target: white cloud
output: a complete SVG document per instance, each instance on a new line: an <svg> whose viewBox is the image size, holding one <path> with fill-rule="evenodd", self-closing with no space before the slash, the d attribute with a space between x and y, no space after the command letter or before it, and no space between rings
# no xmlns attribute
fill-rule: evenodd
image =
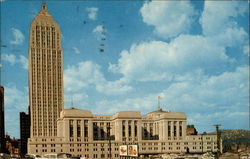
<svg viewBox="0 0 250 159"><path fill-rule="evenodd" d="M184 112L188 115L188 120L193 124L197 125L203 131L208 129L207 127L219 122L228 128L236 127L234 128L245 128L248 124L247 117L248 119L247 113L249 105L249 85L248 81L249 73L249 66L244 66L242 67L238 67L235 71L229 72L225 72L216 76L208 76L203 73L199 72L192 74L190 79L172 82L170 85L163 86L157 93L150 93L132 97L127 97L117 100L101 100L96 103L95 113L106 113L110 114L124 110L131 110L140 111L144 114L157 109L157 96L162 96L161 107L165 110ZM233 118L234 119L233 126L229 124ZM240 120L241 124L236 125ZM103 112L103 108L108 111ZM203 121L201 122L195 122L197 121Z"/></svg>
<svg viewBox="0 0 250 159"><path fill-rule="evenodd" d="M76 54L80 54L80 52L78 48L76 47L72 47L72 48Z"/></svg>
<svg viewBox="0 0 250 159"><path fill-rule="evenodd" d="M205 1L204 5L204 9L200 18L200 23L202 27L203 34L207 37L210 38L218 44L229 47L237 47L246 44L249 38L248 33L241 27L240 27L238 22L237 21L239 16L241 16L248 13L248 8L245 2L235 1L230 2L228 1Z"/></svg>
<svg viewBox="0 0 250 159"><path fill-rule="evenodd" d="M28 68L28 60L25 56L21 55L19 57L19 61L23 68L27 70Z"/></svg>
<svg viewBox="0 0 250 159"><path fill-rule="evenodd" d="M104 26L103 25L100 25L96 26L96 27L93 31L93 33L100 33L104 31Z"/></svg>
<svg viewBox="0 0 250 159"><path fill-rule="evenodd" d="M212 114L216 112L221 113L227 110L231 113L237 111L248 111L249 95L249 90L248 92L249 85L248 81L249 73L248 71L249 69L248 65L243 67L239 67L233 72L225 72L217 76L213 76L209 77L204 74L194 75L192 80L186 80L172 83L172 84L163 90L159 94L165 98L162 99L162 103L168 103L169 106L166 108L172 111L182 111L188 114L194 114L198 112L202 114ZM214 122L219 119L214 118L213 120Z"/></svg>
<svg viewBox="0 0 250 159"><path fill-rule="evenodd" d="M106 95L118 95L126 93L124 92L129 92L134 88L130 87L132 86L124 85L124 82L120 80L116 80L118 81L106 81L102 84L100 84L100 83L96 85L96 87L97 91L102 93Z"/></svg>
<svg viewBox="0 0 250 159"><path fill-rule="evenodd" d="M93 32L98 40L101 40L102 38L106 38L106 34L105 34L107 31L105 27L106 26L100 25L99 25L95 27L92 32Z"/></svg>
<svg viewBox="0 0 250 159"><path fill-rule="evenodd" d="M232 1L205 1L204 4L204 10L200 19L200 22L202 26L204 35L210 36L219 34L224 33L224 31L228 28L233 28L237 26L237 22L231 18L235 18L240 15L247 13L247 9L248 7L244 2Z"/></svg>
<svg viewBox="0 0 250 159"><path fill-rule="evenodd" d="M79 63L75 66L70 66L64 71L65 73L64 75L65 91L70 92L76 92L83 91L89 88L95 88L97 91L106 95L119 95L132 90L133 89L129 86L124 85L124 82L120 80L116 81L107 81L101 71L101 67L98 65L90 61L84 61L86 62L81 62Z"/></svg>
<svg viewBox="0 0 250 159"><path fill-rule="evenodd" d="M28 60L25 56L21 55L19 55L19 59L16 55L12 54L2 54L1 57L2 55L2 60L7 62L11 64L9 65L13 65L12 66L16 64L21 64L23 69L26 69L27 71L28 67Z"/></svg>
<svg viewBox="0 0 250 159"><path fill-rule="evenodd" d="M97 18L97 16L98 8L92 7L90 8L86 8L86 9L88 13L88 18L92 20L96 20Z"/></svg>
<svg viewBox="0 0 250 159"><path fill-rule="evenodd" d="M88 102L88 95L86 93L82 92L73 92L75 93L69 92L65 92L64 97L64 102L65 108L68 107L83 108L89 106L87 100Z"/></svg>
<svg viewBox="0 0 250 159"><path fill-rule="evenodd" d="M220 35L219 33L214 36L208 37L209 38L218 44L222 46L229 47L237 47L241 45L243 45L248 41L247 39L249 38L247 33L246 32L243 28L239 28L235 27L236 28L229 28L225 29Z"/></svg>
<svg viewBox="0 0 250 159"><path fill-rule="evenodd" d="M11 84L6 84L8 85L4 86L5 100L5 116L6 122L5 120L6 125L6 129L9 135L14 136L19 135L19 129L17 129L19 126L19 122L16 121L19 121L19 112L25 111L26 112L27 112L28 104L28 98L27 94L29 93L27 91L24 87L22 91L15 86L17 85Z"/></svg>
<svg viewBox="0 0 250 159"><path fill-rule="evenodd" d="M248 44L244 46L243 49L243 53L248 56L250 56L249 51L249 46L250 48L249 44Z"/></svg>
<svg viewBox="0 0 250 159"><path fill-rule="evenodd" d="M104 81L104 78L101 72L100 71L100 66L90 61L85 61L87 62L81 62L74 66L69 66L64 72L64 76L65 90L68 91L77 91L80 89L86 88L87 87L92 84L98 83L100 81Z"/></svg>
<svg viewBox="0 0 250 159"><path fill-rule="evenodd" d="M14 40L11 40L10 43L15 45L19 45L22 44L25 39L25 38L22 32L19 30L15 28L11 28L12 33L14 37Z"/></svg>
<svg viewBox="0 0 250 159"><path fill-rule="evenodd" d="M157 106L157 96L153 96L156 94L149 94L151 95L147 95L138 97L130 98L126 98L119 100L101 100L96 103L97 106L94 111L95 111L95 113L103 114L103 113L109 114L113 114L120 111L131 110L135 111L139 111L142 113L147 113L153 110L156 110ZM104 112L103 111L103 110L107 110Z"/></svg>
<svg viewBox="0 0 250 159"><path fill-rule="evenodd" d="M193 16L195 16L195 11L193 7L189 1L158 1L152 0L154 1L146 1L140 10L143 20L146 24L151 25L155 27L155 33L159 36L165 38L169 38L174 37L180 34L181 33L187 33L189 30L193 21Z"/></svg>
<svg viewBox="0 0 250 159"><path fill-rule="evenodd" d="M225 63L229 60L225 53L225 49L215 44L212 40L205 38L201 36L181 35L174 40L169 43L158 41L144 42L137 45L132 45L129 51L125 50L120 53L120 58L117 64L110 64L109 69L111 72L123 74L127 80L148 81L158 81L162 80L171 79L173 75L176 75L187 72L191 72L198 69L203 68L207 69L212 68L216 65Z"/></svg>
<svg viewBox="0 0 250 159"><path fill-rule="evenodd" d="M27 93L26 91L22 91L17 88L16 85L12 84L8 84L8 85L4 87L5 91L5 104L7 109L18 109L20 111L25 111L25 110L28 106L28 100ZM18 106L17 104L18 102Z"/></svg>
<svg viewBox="0 0 250 159"><path fill-rule="evenodd" d="M16 56L12 54L2 54L2 60L8 62L12 65L14 65L17 61Z"/></svg>

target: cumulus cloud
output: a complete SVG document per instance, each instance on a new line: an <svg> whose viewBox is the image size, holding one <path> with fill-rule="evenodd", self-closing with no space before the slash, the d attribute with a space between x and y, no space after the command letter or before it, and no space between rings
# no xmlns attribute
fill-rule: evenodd
<svg viewBox="0 0 250 159"><path fill-rule="evenodd" d="M24 35L23 34L20 30L15 28L11 28L12 33L14 37L14 40L11 40L10 43L15 45L19 45L22 44L25 39Z"/></svg>
<svg viewBox="0 0 250 159"><path fill-rule="evenodd" d="M227 30L227 28L232 28L237 27L236 21L231 18L235 18L240 15L246 14L247 12L248 7L244 2L236 1L228 2L230 1L205 1L204 8L200 20L200 22L202 26L204 35L210 36L213 35L220 34Z"/></svg>
<svg viewBox="0 0 250 159"><path fill-rule="evenodd" d="M86 62L81 62L74 66L69 66L64 72L64 76L65 90L68 91L76 91L80 89L85 88L92 84L92 85L99 82L104 80L103 74L100 71L100 66L90 61L84 61Z"/></svg>
<svg viewBox="0 0 250 159"><path fill-rule="evenodd" d="M16 64L21 64L22 68L27 70L28 68L28 60L25 56L21 55L20 54L18 58L16 55L12 54L2 54L1 57L2 55L2 60L7 62L11 64L9 65L13 65L12 66Z"/></svg>
<svg viewBox="0 0 250 159"><path fill-rule="evenodd" d="M129 86L124 85L123 81L107 81L102 72L101 71L101 67L98 65L90 61L84 61L86 62L81 62L79 63L75 66L70 66L63 72L65 72L64 79L65 87L65 91L71 92L75 92L84 90L90 88L95 88L97 91L106 95L117 95L122 94L131 90L132 88Z"/></svg>
<svg viewBox="0 0 250 159"><path fill-rule="evenodd" d="M80 54L80 52L78 48L76 47L72 47L72 48L76 54Z"/></svg>
<svg viewBox="0 0 250 159"><path fill-rule="evenodd" d="M132 45L129 51L125 50L121 52L120 57L117 64L110 64L109 69L111 72L123 74L125 78L129 80L148 81L156 81L165 80L171 78L174 74L178 74L187 72L191 72L197 69L203 68L208 69L215 65L222 64L229 61L224 48L213 43L213 41L208 39L201 36L181 35L174 40L168 43L161 41L142 42L142 43L136 45Z"/></svg>
<svg viewBox="0 0 250 159"><path fill-rule="evenodd" d="M192 111L207 113L219 111L228 110L234 111L238 109L239 110L243 110L247 109L249 92L248 91L249 86L248 82L249 72L248 73L249 67L245 66L243 67L238 67L235 71L231 72L225 72L219 75L209 76L205 75L204 73L196 74L192 80L185 80L173 83L169 87L162 91L166 98L163 99L163 102L167 102L173 105L172 109L177 109L182 110L185 112L190 112L190 107L192 107Z"/></svg>
<svg viewBox="0 0 250 159"><path fill-rule="evenodd" d="M88 13L88 18L92 20L96 20L97 18L97 13L99 9L94 7L89 7L91 8L86 8L86 10Z"/></svg>
<svg viewBox="0 0 250 159"><path fill-rule="evenodd" d="M233 47L246 44L247 39L249 39L248 33L241 27L238 24L237 19L238 17L248 13L248 8L246 4L242 1L231 1L233 2L225 1L216 2L214 1L205 1L204 8L204 9L200 18L200 22L204 36L211 38L219 44L229 47Z"/></svg>
<svg viewBox="0 0 250 159"><path fill-rule="evenodd" d="M123 94L127 92L130 92L133 88L131 86L125 85L123 81L122 80L118 80L116 81L106 81L102 84L97 84L96 87L97 91L102 93L106 95L118 95Z"/></svg>
<svg viewBox="0 0 250 159"><path fill-rule="evenodd" d="M156 103L157 103L155 94L148 94L150 95L145 95L138 97L130 98L126 98L119 100L101 100L96 103L97 106L94 112L102 114L104 113L109 114L113 114L120 111L132 110L133 111L139 111L143 114L144 114L156 109L157 108ZM104 112L102 110L108 110Z"/></svg>
<svg viewBox="0 0 250 159"><path fill-rule="evenodd" d="M141 111L144 114L157 109L157 96L161 96L161 107L165 110L183 112L187 114L188 116L189 123L197 125L201 131L208 130L208 126L211 126L216 123L219 122L228 128L243 128L248 126L248 118L247 114L249 101L249 95L248 91L249 85L248 81L249 73L249 67L247 66L237 67L234 71L227 71L218 75L208 76L203 72L198 72L191 74L189 79L182 78L183 80L173 82L168 85L164 86L155 93L143 94L139 96L125 98L118 100L101 100L97 102L95 111L98 113L104 113L100 110L107 109L106 114L112 114L118 111L127 110ZM230 123L233 118L236 120L232 126ZM237 124L239 120L242 124Z"/></svg>
<svg viewBox="0 0 250 159"><path fill-rule="evenodd" d="M145 2L140 10L143 20L146 24L154 26L155 30L154 30L157 35L164 38L169 38L174 37L182 33L187 33L189 30L193 21L193 17L196 15L195 11L193 7L189 1L158 1L152 0L154 1L147 1Z"/></svg>

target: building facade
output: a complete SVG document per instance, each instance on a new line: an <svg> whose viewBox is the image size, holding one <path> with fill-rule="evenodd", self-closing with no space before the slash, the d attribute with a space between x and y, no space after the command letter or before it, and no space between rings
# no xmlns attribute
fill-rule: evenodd
<svg viewBox="0 0 250 159"><path fill-rule="evenodd" d="M0 86L0 153L4 153L6 149L5 150L6 145L5 140L5 122L4 118L5 120L4 113L4 87L2 86Z"/></svg>
<svg viewBox="0 0 250 159"><path fill-rule="evenodd" d="M20 147L19 149L20 145L20 139L12 138L8 135L5 135L6 143L6 153L12 155L13 157L15 156L19 156L20 154Z"/></svg>
<svg viewBox="0 0 250 159"><path fill-rule="evenodd" d="M29 100L31 115L31 137L48 137L57 135L57 126L56 122L63 107L63 64L61 42L61 34L60 29L58 25L53 19L49 13L44 2L43 2L41 10L37 16L33 20L30 27L29 50Z"/></svg>
<svg viewBox="0 0 250 159"><path fill-rule="evenodd" d="M73 109L63 109L63 67L60 28L48 12L44 2L40 13L36 16L31 25L30 30L29 57L29 99L31 115L31 129L30 133L31 137L28 140L28 154L34 154L43 155L51 153L68 153L79 156L90 158L119 158L119 145L138 145L139 149L139 155L147 155L169 153L175 153L192 152L200 153L210 151L217 152L216 141L216 135L186 135L187 122L185 114L181 113L164 111L160 110L143 115L139 112L131 111L125 111L119 112L113 115L95 115L86 110Z"/></svg>
<svg viewBox="0 0 250 159"><path fill-rule="evenodd" d="M20 151L22 156L25 156L23 155L27 154L27 148L28 138L30 138L30 113L26 114L25 112L20 112Z"/></svg>
<svg viewBox="0 0 250 159"><path fill-rule="evenodd" d="M187 121L185 114L177 112L169 112L160 110L143 115L139 112L131 111L125 111L119 112L113 115L93 115L90 111L71 108L72 109L65 109L61 112L60 117L57 122L57 127L58 131L57 137L45 138L35 138L29 139L30 146L28 152L32 154L37 154L42 155L50 153L68 153L83 157L92 158L110 158L119 158L119 146L124 145L138 145L139 149L139 155L148 155L170 153L183 153L188 152L192 153L217 152L217 136L209 134L186 135Z"/></svg>

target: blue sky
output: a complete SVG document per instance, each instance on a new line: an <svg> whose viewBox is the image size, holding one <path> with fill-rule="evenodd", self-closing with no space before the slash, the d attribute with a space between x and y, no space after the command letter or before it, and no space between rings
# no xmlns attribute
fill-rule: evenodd
<svg viewBox="0 0 250 159"><path fill-rule="evenodd" d="M47 6L50 13L60 26L62 33L62 43L64 59L64 96L65 108L69 108L73 98L73 107L90 110L96 114L112 114L118 111L127 110L141 111L143 115L157 109L157 97L161 96L161 107L165 110L183 112L187 114L189 124L194 124L200 133L214 130L213 124L221 123L223 129L249 129L249 28L249 2L245 1L135 1L48 1ZM39 11L41 6L41 1L16 1L1 0L1 83L5 88L5 108L6 132L12 136L19 137L19 111L27 111L28 103L28 79L27 64L29 33L29 27L32 20ZM99 48L105 51L100 53Z"/></svg>

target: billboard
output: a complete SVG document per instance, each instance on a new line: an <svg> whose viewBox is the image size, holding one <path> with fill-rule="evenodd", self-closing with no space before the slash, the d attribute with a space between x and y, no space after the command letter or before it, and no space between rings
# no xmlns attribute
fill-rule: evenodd
<svg viewBox="0 0 250 159"><path fill-rule="evenodd" d="M136 156L138 156L138 146L136 145L128 145L128 156L138 157Z"/></svg>
<svg viewBox="0 0 250 159"><path fill-rule="evenodd" d="M119 152L120 156L127 156L128 154L127 149L127 145L123 145L119 146Z"/></svg>

